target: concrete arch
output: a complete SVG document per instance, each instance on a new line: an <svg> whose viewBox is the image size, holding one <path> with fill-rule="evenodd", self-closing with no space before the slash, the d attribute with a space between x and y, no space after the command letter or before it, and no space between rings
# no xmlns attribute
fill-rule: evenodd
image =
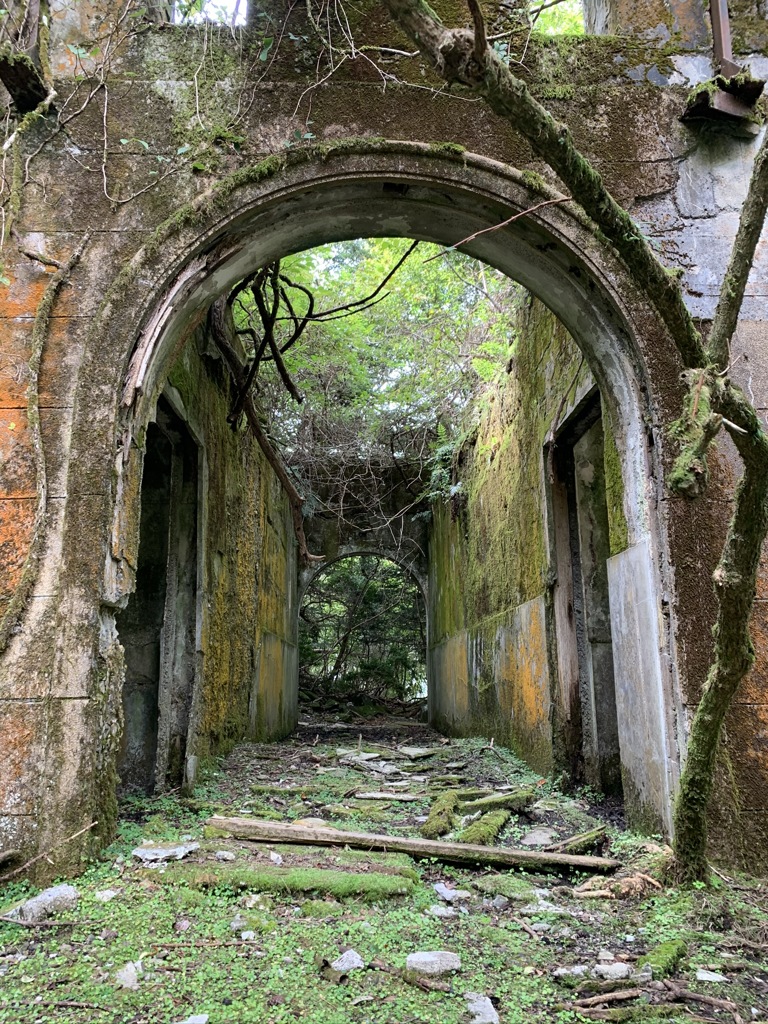
<svg viewBox="0 0 768 1024"><path fill-rule="evenodd" d="M340 548L336 555L320 564L313 564L300 571L297 604L300 605L314 581L331 566L342 560L363 556L374 556L394 563L412 578L417 585L426 603L428 596L428 579L419 563L422 559L422 553L414 551L405 552L401 549L389 549L378 546L361 544L349 544Z"/></svg>
<svg viewBox="0 0 768 1024"><path fill-rule="evenodd" d="M105 668L98 652L108 649L114 609L126 601L132 585L131 570L119 540L126 530L126 509L137 499L131 457L153 412L171 364L210 303L256 266L296 251L332 241L369 236L409 236L448 245L557 196L538 179L497 162L446 147L365 140L290 153L242 170L183 208L161 226L114 281L89 333L80 367L72 428L68 493L85 496L87 478L89 530L82 530L82 500L69 502L62 534L63 552L79 571L64 581L58 603L56 627L61 648L82 651L82 657L57 660L53 687L56 692L88 699L104 687ZM466 251L520 281L561 319L584 353L602 393L619 450L623 453L624 511L642 594L627 593L627 621L631 630L633 601L642 600L658 608L672 588L662 496L662 422L669 419L679 394L678 363L674 348L656 311L639 292L622 262L595 238L585 218L563 203L543 207L500 230L487 231L466 246ZM654 738L650 769L638 761L637 770L644 797L668 818L678 755L675 712L680 700L671 614L655 622L644 702Z"/></svg>

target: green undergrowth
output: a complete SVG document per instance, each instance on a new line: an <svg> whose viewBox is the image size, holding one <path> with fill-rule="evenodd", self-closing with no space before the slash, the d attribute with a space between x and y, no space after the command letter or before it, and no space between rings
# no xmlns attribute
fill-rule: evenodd
<svg viewBox="0 0 768 1024"><path fill-rule="evenodd" d="M29 929L0 921L0 1024L177 1024L196 1014L208 1014L210 1024L470 1024L464 992L493 995L503 1024L580 1024L589 1018L573 1002L598 991L595 977L556 978L556 968L596 964L601 949L641 964L644 957L684 988L736 1002L743 1020L768 1020L763 946L768 937L766 894L758 881L740 877L733 886L718 879L711 887L657 888L647 881L627 899L581 899L571 891L589 876L462 868L431 859L415 862L405 854L344 848L243 842L211 832L205 821L212 808L232 816L321 817L332 825L330 807L355 808L355 824L382 833L417 837L430 800L383 804L377 810L386 820L373 822L355 792L379 790L385 784L365 770L340 765L335 748L357 744L357 735L350 743L302 745L288 740L288 750L255 744L235 748L226 762L210 760L192 798L144 797L124 801L116 842L74 882L81 896L76 908L58 915L64 926ZM642 874L662 880L665 849L660 841L622 832L594 817L595 794L566 796L528 770L508 752L483 750L484 742L460 740L416 766L427 781L407 781L412 792L429 792L456 830L465 803L498 793L501 785L533 790L536 798L525 814L509 820L495 843L515 844L535 825L555 828L558 840L603 824L609 837L606 852L622 861L621 878ZM342 985L320 966L352 948L369 964L376 959L401 972L412 951L448 950L461 956L461 970L447 980L451 991L425 991L394 974L369 968L351 971ZM131 852L145 840L177 842L183 838L201 844L183 860L152 870L139 864ZM673 1024L690 1020L703 1007L631 1003L616 1020L652 1021L662 1013ZM453 917L435 917L436 883L465 892ZM27 883L13 882L0 891L0 910L35 892ZM140 960L136 990L117 987L116 972ZM699 966L728 976L727 984L696 983ZM451 774L461 781L439 792L430 783ZM510 814L509 807L495 808L484 816ZM362 743L387 757L386 747ZM349 817L341 817L338 828L349 828ZM235 861L217 860L226 851Z"/></svg>

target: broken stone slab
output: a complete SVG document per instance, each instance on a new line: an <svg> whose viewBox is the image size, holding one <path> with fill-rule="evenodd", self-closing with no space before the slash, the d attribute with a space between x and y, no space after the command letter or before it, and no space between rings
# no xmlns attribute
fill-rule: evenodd
<svg viewBox="0 0 768 1024"><path fill-rule="evenodd" d="M430 916L441 919L449 919L457 917L458 913L454 908L440 904L432 904L426 912Z"/></svg>
<svg viewBox="0 0 768 1024"><path fill-rule="evenodd" d="M79 899L79 893L74 887L68 884L60 884L47 889L35 896L17 905L3 915L10 920L15 920L30 923L36 923L44 920L58 912L75 909Z"/></svg>
<svg viewBox="0 0 768 1024"><path fill-rule="evenodd" d="M343 974L349 973L350 971L362 969L366 966L365 962L358 952L353 949L349 949L331 963L331 968Z"/></svg>
<svg viewBox="0 0 768 1024"><path fill-rule="evenodd" d="M553 843L556 837L556 833L552 829L542 827L533 829L520 840L521 845L527 846L546 845Z"/></svg>
<svg viewBox="0 0 768 1024"><path fill-rule="evenodd" d="M461 970L461 959L459 955L448 951L438 950L436 951L422 951L409 954L406 959L406 969L422 975L437 976Z"/></svg>
<svg viewBox="0 0 768 1024"><path fill-rule="evenodd" d="M700 982L723 983L728 981L728 978L722 974L704 969L698 969L696 973L696 980Z"/></svg>
<svg viewBox="0 0 768 1024"><path fill-rule="evenodd" d="M399 752L405 755L412 760L419 760L431 757L440 752L440 748L433 748L410 746L398 747Z"/></svg>
<svg viewBox="0 0 768 1024"><path fill-rule="evenodd" d="M574 977L582 977L586 975L589 970L588 966L584 965L575 965L570 967L561 967L554 970L553 975L555 978Z"/></svg>
<svg viewBox="0 0 768 1024"><path fill-rule="evenodd" d="M422 800L424 797L415 794L404 792L377 792L360 792L354 794L354 798L358 800L386 800L394 802L410 802Z"/></svg>
<svg viewBox="0 0 768 1024"><path fill-rule="evenodd" d="M132 855L143 863L160 863L172 860L181 860L199 848L200 844L196 842L173 844L153 844L143 845L133 850Z"/></svg>
<svg viewBox="0 0 768 1024"><path fill-rule="evenodd" d="M443 883L439 882L433 885L434 889L440 897L448 903L452 903L456 901L471 898L471 894L468 890L452 889Z"/></svg>
<svg viewBox="0 0 768 1024"><path fill-rule="evenodd" d="M487 996L479 993L468 992L463 995L467 1003L467 1010L472 1016L471 1024L499 1024L500 1018L491 1001Z"/></svg>
<svg viewBox="0 0 768 1024"><path fill-rule="evenodd" d="M615 981L627 979L632 975L632 968L630 964L618 962L599 964L594 967L591 972L592 976L598 978L610 981Z"/></svg>

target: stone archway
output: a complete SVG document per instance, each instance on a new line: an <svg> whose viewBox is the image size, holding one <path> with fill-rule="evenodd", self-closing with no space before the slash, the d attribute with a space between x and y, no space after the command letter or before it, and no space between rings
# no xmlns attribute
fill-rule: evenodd
<svg viewBox="0 0 768 1024"><path fill-rule="evenodd" d="M560 198L533 176L450 147L359 141L276 156L233 175L162 223L114 281L90 330L80 365L71 433L67 504L59 550L52 544L48 558L67 571L54 618L35 627L55 635L58 654L51 669L51 692L61 695L59 714L69 716L71 741L64 759L49 765L36 816L47 825L37 834L48 847L60 833L64 806L71 821L89 818L98 796L79 795L83 780L109 759L116 689L120 684L121 663L114 631L114 612L132 589L133 539L130 534L140 468L133 457L153 413L170 365L210 303L254 267L287 253L335 240L374 235L408 236L448 244L482 230L466 251L518 279L560 318L584 353L600 389L623 460L624 505L631 556L622 579L627 625L625 664L638 661L631 637L638 600L658 607L671 587L666 525L662 510L661 423L669 418L678 394L676 354L658 317L636 289L625 266L595 239L586 220L563 203L539 204ZM679 699L672 616L664 624L651 620L655 633L643 649L643 687L636 700L646 709L646 728L632 768L648 802L668 818L678 747L673 714ZM24 672L25 655L17 649L8 660L12 672ZM535 206L539 209L499 230L486 230ZM633 590L633 581L642 581L642 593Z"/></svg>

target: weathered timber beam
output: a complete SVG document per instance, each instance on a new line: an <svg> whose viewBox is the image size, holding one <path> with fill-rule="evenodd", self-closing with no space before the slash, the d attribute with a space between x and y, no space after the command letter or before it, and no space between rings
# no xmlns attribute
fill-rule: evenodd
<svg viewBox="0 0 768 1024"><path fill-rule="evenodd" d="M374 851L406 853L415 858L435 858L441 861L459 863L477 863L499 867L530 869L555 872L575 870L594 872L612 872L621 865L617 860L594 856L581 856L400 837L343 831L332 828L314 827L262 820L213 816L206 822L210 826L245 840L319 846L346 846Z"/></svg>

